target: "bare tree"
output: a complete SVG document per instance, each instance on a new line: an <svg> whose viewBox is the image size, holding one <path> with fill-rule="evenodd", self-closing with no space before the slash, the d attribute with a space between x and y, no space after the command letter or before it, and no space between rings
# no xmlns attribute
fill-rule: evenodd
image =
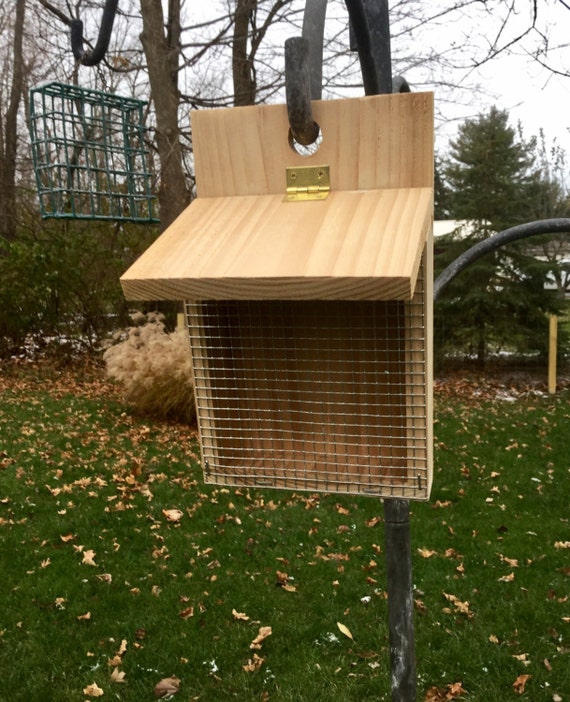
<svg viewBox="0 0 570 702"><path fill-rule="evenodd" d="M141 37L145 53L152 97L156 113L156 135L160 164L160 180L159 197L162 229L169 225L190 201L190 195L184 175L178 116L179 100L178 80L180 49L181 23L181 0L169 0L166 26L161 3L154 0L141 0L141 12L143 20L143 30Z"/></svg>
<svg viewBox="0 0 570 702"><path fill-rule="evenodd" d="M11 82L4 120L0 111L0 235L9 240L16 239L16 178L18 147L18 113L24 89L24 73L23 40L26 0L16 0L16 12L14 18L12 38L13 45Z"/></svg>

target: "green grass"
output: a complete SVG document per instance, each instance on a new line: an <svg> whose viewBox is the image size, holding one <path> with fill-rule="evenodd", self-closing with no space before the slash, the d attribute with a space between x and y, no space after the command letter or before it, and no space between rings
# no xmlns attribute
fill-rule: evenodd
<svg viewBox="0 0 570 702"><path fill-rule="evenodd" d="M0 701L69 702L93 699L82 691L95 682L104 692L103 700L153 701L155 684L173 674L181 680L179 700L365 701L390 699L386 588L381 504L374 499L210 487L203 485L194 433L184 426L152 423L129 416L115 390L94 377L72 378L43 369L0 373ZM521 398L514 403L437 398L435 481L430 504L412 504L418 699L444 700L451 684L462 682L461 699L484 702L520 699L535 702L570 699L570 573L569 524L570 409L568 391L554 398ZM273 630L256 652L249 646L263 625ZM264 661L254 673L244 669L255 653ZM520 696L512 686L520 675L530 675ZM114 668L125 674L123 683L111 682ZM354 641L339 632L338 621L350 629ZM179 521L167 520L173 509L183 512ZM247 614L249 620L236 619L231 610ZM110 665L125 640L127 649ZM81 562L91 554L94 565Z"/></svg>

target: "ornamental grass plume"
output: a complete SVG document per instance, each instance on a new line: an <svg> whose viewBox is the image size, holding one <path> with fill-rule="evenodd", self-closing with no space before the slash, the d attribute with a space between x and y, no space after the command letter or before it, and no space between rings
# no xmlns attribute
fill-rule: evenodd
<svg viewBox="0 0 570 702"><path fill-rule="evenodd" d="M166 330L163 315L153 312L146 314L138 312L131 316L134 325L115 336L103 355L108 376L121 384L125 391L125 399L135 412L161 419L173 420L193 424L196 419L188 334L183 329L170 333Z"/></svg>

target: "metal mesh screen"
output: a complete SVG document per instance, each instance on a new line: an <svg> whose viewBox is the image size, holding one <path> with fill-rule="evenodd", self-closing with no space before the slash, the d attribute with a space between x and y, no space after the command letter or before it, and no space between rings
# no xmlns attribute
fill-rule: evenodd
<svg viewBox="0 0 570 702"><path fill-rule="evenodd" d="M205 479L212 483L428 499L430 475L427 422L426 343L423 289L420 281L413 301L379 301L211 301L186 304L192 352Z"/></svg>
<svg viewBox="0 0 570 702"><path fill-rule="evenodd" d="M152 193L153 177L149 171L149 155L145 143L145 130L143 120L144 101L54 82L30 90L30 126L32 153L42 217L151 222L158 222L156 198Z"/></svg>

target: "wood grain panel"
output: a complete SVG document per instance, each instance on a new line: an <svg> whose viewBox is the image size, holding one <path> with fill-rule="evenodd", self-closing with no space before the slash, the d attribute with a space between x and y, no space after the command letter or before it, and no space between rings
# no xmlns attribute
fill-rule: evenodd
<svg viewBox="0 0 570 702"><path fill-rule="evenodd" d="M350 190L417 187L431 187L433 182L433 96L430 92L374 96L344 100L317 101L313 103L313 115L321 128L323 141L315 155L308 157L300 156L289 147L286 105L257 106L192 112L192 124L198 197L211 197L282 193L285 187L285 167L326 164L331 167L331 185L333 190Z"/></svg>
<svg viewBox="0 0 570 702"><path fill-rule="evenodd" d="M409 299L413 291L421 254L432 219L432 190L427 188L375 191L348 191L331 193L327 201L284 203L281 195L214 198L198 198L125 274L121 280L127 299L338 299Z"/></svg>

